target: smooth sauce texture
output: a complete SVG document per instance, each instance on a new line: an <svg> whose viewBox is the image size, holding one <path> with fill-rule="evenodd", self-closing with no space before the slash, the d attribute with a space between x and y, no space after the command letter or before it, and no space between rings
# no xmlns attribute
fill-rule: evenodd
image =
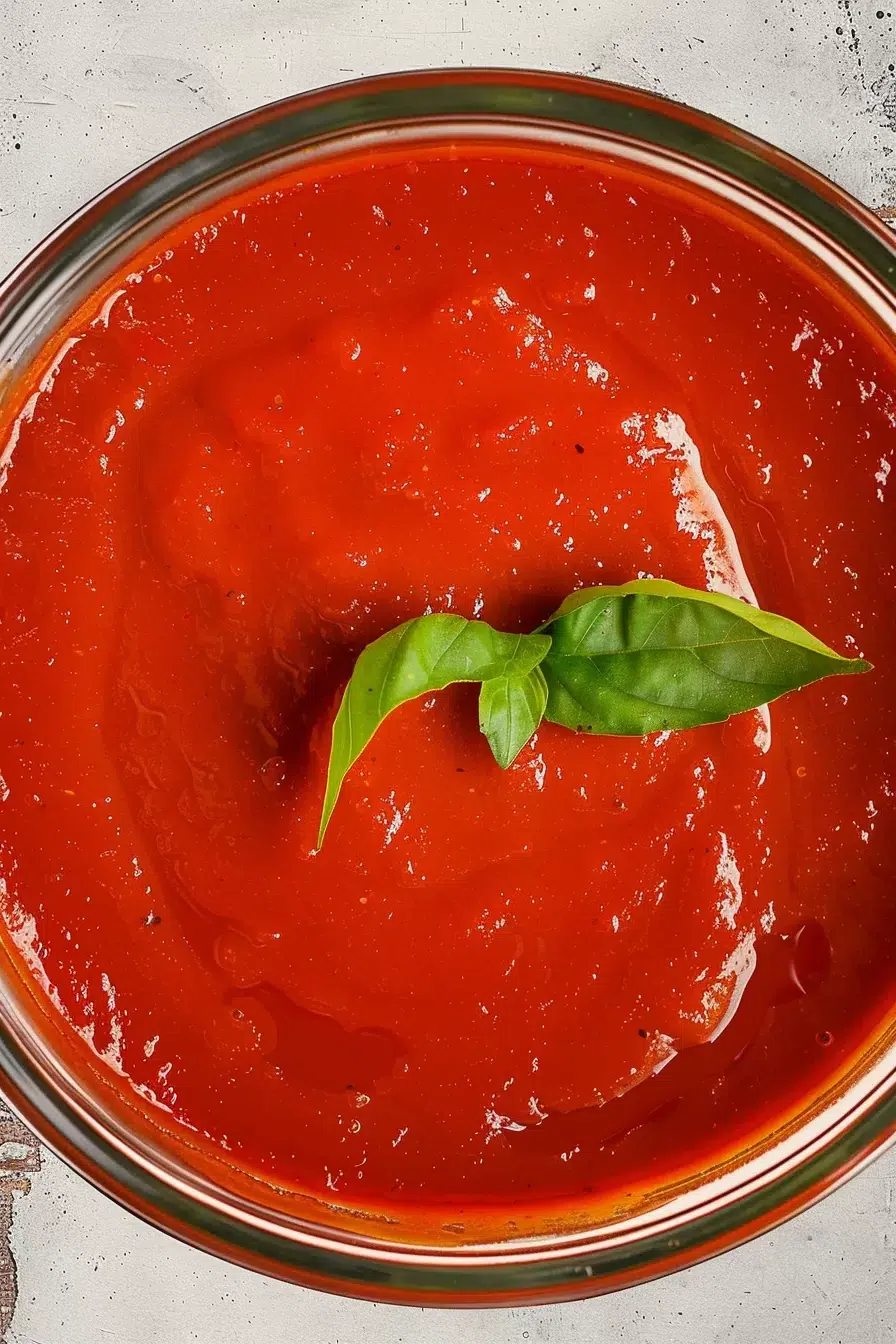
<svg viewBox="0 0 896 1344"><path fill-rule="evenodd" d="M824 1085L891 1007L894 942L893 776L894 368L841 302L770 241L622 166L485 146L341 164L233 203L141 258L84 313L21 415L0 425L9 470L0 501L2 911L8 937L98 1066L138 1104L239 1166L329 1199L365 1206L553 1200L585 1192L611 1197L709 1164ZM322 853L314 851L332 711L359 648L400 621L429 609L480 615L501 629L532 629L573 587L652 574L753 599L802 622L839 650L872 659L873 676L827 683L727 725L642 740L582 738L545 725L509 772L500 772L476 729L475 689L452 690L397 711L348 778Z"/></svg>

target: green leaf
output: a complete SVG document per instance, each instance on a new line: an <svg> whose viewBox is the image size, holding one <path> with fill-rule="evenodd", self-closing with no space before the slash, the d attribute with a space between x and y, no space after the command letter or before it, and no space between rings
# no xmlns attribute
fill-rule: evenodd
<svg viewBox="0 0 896 1344"><path fill-rule="evenodd" d="M543 718L547 701L548 687L541 667L537 666L525 675L499 677L484 681L481 688L479 702L479 724L499 765L505 769L509 767L537 729Z"/></svg>
<svg viewBox="0 0 896 1344"><path fill-rule="evenodd" d="M574 730L600 734L636 735L719 722L830 675L865 672L871 665L862 660L843 658L791 620L762 611L732 597L689 589L664 580L639 580L618 586L583 589L571 595L542 629L552 637L551 649L542 666L548 687L547 719Z"/></svg>
<svg viewBox="0 0 896 1344"><path fill-rule="evenodd" d="M456 682L486 681L506 677L526 677L544 657L550 646L550 638L542 633L516 635L497 632L483 621L471 621L457 615L433 614L408 621L366 646L357 660L333 725L330 759L318 841L321 845L344 779L386 716L403 703Z"/></svg>

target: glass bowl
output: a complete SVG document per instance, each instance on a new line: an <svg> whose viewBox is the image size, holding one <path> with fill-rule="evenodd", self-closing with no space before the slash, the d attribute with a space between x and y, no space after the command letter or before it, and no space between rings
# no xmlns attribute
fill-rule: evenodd
<svg viewBox="0 0 896 1344"><path fill-rule="evenodd" d="M896 1026L880 1030L827 1087L745 1149L727 1153L698 1178L650 1192L616 1217L581 1208L551 1219L521 1209L512 1229L472 1217L460 1228L411 1216L396 1222L276 1189L200 1156L181 1136L166 1133L80 1062L17 960L0 943L0 1087L14 1109L66 1162L120 1203L160 1228L241 1265L309 1286L376 1300L437 1305L504 1305L582 1297L630 1285L711 1256L774 1226L826 1193L881 1150L896 1132ZM227 195L315 157L426 140L478 137L563 146L640 165L773 231L849 299L858 320L892 343L896 334L896 246L883 224L836 186L782 152L722 122L642 91L577 77L503 70L458 70L401 74L331 87L261 108L184 142L110 188L46 240L0 287L0 399L13 395L23 369L49 361L69 317L126 259L169 228Z"/></svg>

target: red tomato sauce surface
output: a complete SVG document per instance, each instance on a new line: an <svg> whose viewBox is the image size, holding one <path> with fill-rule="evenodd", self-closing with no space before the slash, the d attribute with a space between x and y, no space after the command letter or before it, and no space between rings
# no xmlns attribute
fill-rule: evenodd
<svg viewBox="0 0 896 1344"><path fill-rule="evenodd" d="M7 474L0 501L0 749L4 936L94 1068L166 1128L277 1184L357 1206L532 1204L662 1185L750 1142L827 1085L878 1028L892 1006L894 935L893 777L894 361L844 299L769 235L624 164L474 142L315 166L232 200L140 256L79 314L48 367L10 401L0 428ZM501 772L477 730L475 687L451 689L396 711L348 778L322 852L314 850L333 708L360 648L399 622L432 609L482 617L503 630L531 630L575 587L647 575L740 595L802 622L841 652L871 658L874 674L828 682L722 726L633 740L578 736L545 724L511 769Z"/></svg>

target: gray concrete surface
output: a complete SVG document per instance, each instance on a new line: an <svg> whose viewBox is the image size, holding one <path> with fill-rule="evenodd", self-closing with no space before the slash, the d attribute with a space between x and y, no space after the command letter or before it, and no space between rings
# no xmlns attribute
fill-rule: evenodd
<svg viewBox="0 0 896 1344"><path fill-rule="evenodd" d="M708 109L778 143L835 178L867 203L896 212L896 4L888 0L391 0L0 0L0 274L86 198L134 165L194 131L267 100L322 83L389 69L448 64L505 64L565 68L641 85ZM663 1282L597 1301L548 1309L453 1314L357 1304L297 1290L221 1264L143 1227L46 1154L29 1194L18 1193L11 1245L18 1264L18 1304L6 1337L13 1344L395 1344L515 1343L742 1344L758 1339L773 1344L885 1344L896 1339L896 1157L885 1158L816 1209L748 1247Z"/></svg>

